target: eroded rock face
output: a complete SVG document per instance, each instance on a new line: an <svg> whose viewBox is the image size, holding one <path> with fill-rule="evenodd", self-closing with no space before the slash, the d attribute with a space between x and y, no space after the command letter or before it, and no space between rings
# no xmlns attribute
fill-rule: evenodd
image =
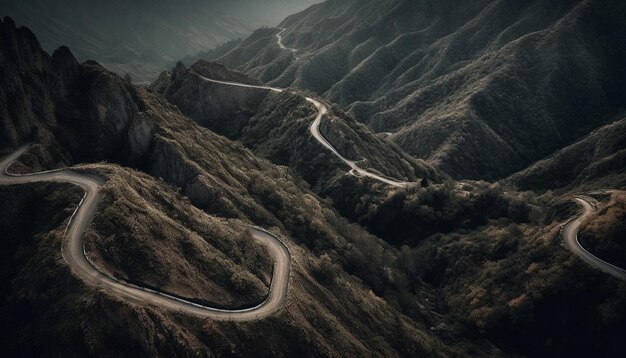
<svg viewBox="0 0 626 358"><path fill-rule="evenodd" d="M136 114L130 125L128 132L128 140L130 147L132 157L136 158L144 156L149 150L155 126L154 121L148 113L142 112Z"/></svg>
<svg viewBox="0 0 626 358"><path fill-rule="evenodd" d="M124 87L118 83L103 78L102 76L92 83L89 93L91 108L94 112L94 116L97 121L107 126L112 126L111 129L115 132L120 132L129 126L133 115L137 108L132 101L129 91Z"/></svg>
<svg viewBox="0 0 626 358"><path fill-rule="evenodd" d="M34 35L26 28L17 28L11 19L5 18L0 24L0 63L3 74L0 78L0 124L3 129L0 133L0 147L14 147L33 139L38 132L47 131L57 136L60 144L71 149L70 153L75 161L101 160L126 154L128 131L133 120L142 105L136 94L136 89L92 60L80 65L67 47L60 47L50 56L42 49ZM139 120L138 126L140 130L131 135L133 150L140 154L146 147L145 135L139 135L146 130L146 124ZM63 155L50 161L67 160Z"/></svg>
<svg viewBox="0 0 626 358"><path fill-rule="evenodd" d="M197 175L197 170L194 168L192 163L181 156L183 151L179 148L175 148L177 144L164 138L156 137L154 149L151 153L150 161L151 165L150 173L157 177L162 178L169 182L179 186L184 186Z"/></svg>

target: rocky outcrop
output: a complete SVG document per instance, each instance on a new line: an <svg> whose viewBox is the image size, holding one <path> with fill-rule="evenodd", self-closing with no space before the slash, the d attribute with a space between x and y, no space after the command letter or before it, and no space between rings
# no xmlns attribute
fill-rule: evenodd
<svg viewBox="0 0 626 358"><path fill-rule="evenodd" d="M261 84L244 75L227 69L221 65L200 60L189 69L179 62L173 70L168 78L163 77L149 87L154 91L163 94L169 101L179 107L181 111L203 126L232 139L239 138L242 130L254 115L264 98L268 95L268 91L248 88L227 86L221 84L208 82L202 79L198 75L217 80L254 84Z"/></svg>
<svg viewBox="0 0 626 358"><path fill-rule="evenodd" d="M211 181L207 176L203 175L199 175L186 185L185 193L189 198L192 203L197 207L203 209L207 208L212 202L216 202L220 193L219 189L211 185Z"/></svg>

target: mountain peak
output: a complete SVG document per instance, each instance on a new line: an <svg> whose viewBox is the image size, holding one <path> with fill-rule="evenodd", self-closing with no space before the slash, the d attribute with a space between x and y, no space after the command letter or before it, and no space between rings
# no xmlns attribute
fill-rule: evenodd
<svg viewBox="0 0 626 358"><path fill-rule="evenodd" d="M57 67L64 68L75 67L78 63L76 59L70 50L67 46L61 46L54 51L52 57L53 61Z"/></svg>
<svg viewBox="0 0 626 358"><path fill-rule="evenodd" d="M16 25L14 21L11 17L6 16L4 17L3 17L1 21L3 25L14 28L16 28Z"/></svg>

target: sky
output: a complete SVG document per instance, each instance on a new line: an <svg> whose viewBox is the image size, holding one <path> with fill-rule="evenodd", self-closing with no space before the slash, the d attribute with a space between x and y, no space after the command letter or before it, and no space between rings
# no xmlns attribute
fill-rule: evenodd
<svg viewBox="0 0 626 358"><path fill-rule="evenodd" d="M18 25L26 25L36 34L44 48L50 52L62 45L67 45L79 60L93 59L118 72L128 72L140 77L154 77L167 65L181 58L203 52L229 40L246 37L255 30L263 26L276 27L286 16L300 11L322 0L0 0L0 16L11 16Z"/></svg>

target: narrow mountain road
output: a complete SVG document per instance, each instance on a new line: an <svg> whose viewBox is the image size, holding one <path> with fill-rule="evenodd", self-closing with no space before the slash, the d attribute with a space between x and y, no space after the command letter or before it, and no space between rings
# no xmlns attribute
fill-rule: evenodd
<svg viewBox="0 0 626 358"><path fill-rule="evenodd" d="M274 259L273 274L268 296L261 304L251 308L235 310L220 309L194 303L165 293L131 284L108 275L90 260L85 252L83 238L85 232L95 213L103 180L95 177L78 173L69 169L65 169L20 175L8 173L9 166L29 149L30 145L23 145L0 163L0 185L10 185L40 182L70 183L80 187L86 192L70 219L62 246L62 256L74 273L85 283L118 297L133 300L192 315L216 320L239 321L249 321L267 317L281 307L287 294L290 270L291 257L288 249L277 237L262 229L254 227L248 227L253 237L262 244L266 245Z"/></svg>
<svg viewBox="0 0 626 358"><path fill-rule="evenodd" d="M623 269L609 263L595 256L585 249L582 246L578 240L578 233L581 227L583 221L595 212L593 205L589 200L583 197L576 197L575 200L583 209L583 213L578 217L570 221L563 226L562 235L568 247L571 251L593 267L622 280L626 280L626 270Z"/></svg>
<svg viewBox="0 0 626 358"><path fill-rule="evenodd" d="M403 187L411 184L410 182L400 181L384 177L359 167L356 162L348 159L341 155L337 150L321 133L319 127L324 116L328 114L328 109L324 104L317 100L310 97L305 97L307 101L311 103L316 107L318 114L309 128L309 131L318 142L329 150L337 157L351 168L350 173L359 176L368 177L392 186L399 187ZM243 87L247 88L267 90L275 92L283 92L285 89L261 85L254 85L235 82L216 80L208 78L192 70L193 73L203 80L209 82L230 86Z"/></svg>
<svg viewBox="0 0 626 358"><path fill-rule="evenodd" d="M285 28L278 28L282 30L280 32L276 34L277 44L281 49L289 51L293 54L295 59L298 60L299 58L297 55L297 49L291 48L286 47L283 43L283 36L282 38L283 33L288 29Z"/></svg>

